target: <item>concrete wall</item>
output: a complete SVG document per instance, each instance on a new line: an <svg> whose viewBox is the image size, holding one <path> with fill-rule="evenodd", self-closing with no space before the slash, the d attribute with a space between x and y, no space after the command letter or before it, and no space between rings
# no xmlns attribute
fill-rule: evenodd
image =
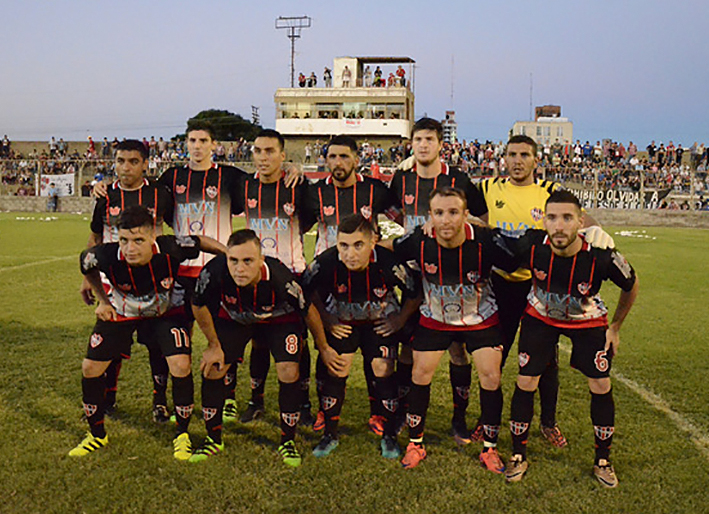
<svg viewBox="0 0 709 514"><path fill-rule="evenodd" d="M0 197L0 211L7 212L47 212L47 198L43 197L1 196ZM95 202L93 198L81 197L59 197L59 212L85 213L89 214L92 213Z"/></svg>
<svg viewBox="0 0 709 514"><path fill-rule="evenodd" d="M698 211L694 212L686 211L652 210L653 211L635 210L605 209L588 209L588 212L604 226L622 227L623 226L653 226L699 228L709 228L709 211Z"/></svg>

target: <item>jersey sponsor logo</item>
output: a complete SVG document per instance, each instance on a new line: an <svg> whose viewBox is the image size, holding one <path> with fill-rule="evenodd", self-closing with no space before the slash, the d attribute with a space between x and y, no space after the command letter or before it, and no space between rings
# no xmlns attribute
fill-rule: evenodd
<svg viewBox="0 0 709 514"><path fill-rule="evenodd" d="M100 345L103 341L103 339L101 335L97 333L94 333L90 338L90 345L93 349Z"/></svg>
<svg viewBox="0 0 709 514"><path fill-rule="evenodd" d="M210 420L215 416L217 412L217 408L206 407L202 407L202 411L205 422Z"/></svg>
<svg viewBox="0 0 709 514"><path fill-rule="evenodd" d="M179 204L177 204L179 215L185 215L189 216L193 215L202 216L206 214L212 215L216 213L216 202L200 200L202 201Z"/></svg>
<svg viewBox="0 0 709 514"><path fill-rule="evenodd" d="M587 282L580 282L577 287L578 287L579 292L583 295L587 295L591 288L591 284Z"/></svg>
<svg viewBox="0 0 709 514"><path fill-rule="evenodd" d="M337 292L340 294L343 294L347 292L347 285L343 284L338 284L337 288Z"/></svg>
<svg viewBox="0 0 709 514"><path fill-rule="evenodd" d="M177 415L178 416L184 419L185 419L189 418L192 414L194 406L192 405L176 405L175 407L175 411Z"/></svg>
<svg viewBox="0 0 709 514"><path fill-rule="evenodd" d="M292 216L295 211L295 206L291 203L286 203L282 206L284 211L288 216Z"/></svg>
<svg viewBox="0 0 709 514"><path fill-rule="evenodd" d="M535 276L538 280L543 281L547 279L547 274L545 271L534 268L534 272L533 270Z"/></svg>
<svg viewBox="0 0 709 514"><path fill-rule="evenodd" d="M528 363L530 359L529 354L522 352L523 353L519 353L518 357L519 365L521 368L525 367Z"/></svg>
<svg viewBox="0 0 709 514"><path fill-rule="evenodd" d="M206 188L206 192L209 197L213 199L218 195L218 188L215 186L210 186Z"/></svg>
<svg viewBox="0 0 709 514"><path fill-rule="evenodd" d="M281 416L283 420L288 426L293 427L296 425L299 420L300 416L300 412L297 412L293 413L282 413Z"/></svg>
<svg viewBox="0 0 709 514"><path fill-rule="evenodd" d="M175 192L180 195L184 194L185 193L187 189L185 185L179 184L175 186Z"/></svg>
<svg viewBox="0 0 709 514"><path fill-rule="evenodd" d="M503 235L510 237L518 238L522 236L526 230L533 227L523 222L519 222L515 224L511 222L501 221L497 220L496 227L499 228Z"/></svg>
<svg viewBox="0 0 709 514"><path fill-rule="evenodd" d="M424 268L426 273L433 274L437 273L439 267L435 264L429 263L424 263Z"/></svg>
<svg viewBox="0 0 709 514"><path fill-rule="evenodd" d="M529 211L532 218L535 222L538 222L543 219L544 215L544 214L543 210L535 207Z"/></svg>
<svg viewBox="0 0 709 514"><path fill-rule="evenodd" d="M290 230L290 219L270 218L251 218L249 221L249 228L257 232L266 231L286 231Z"/></svg>
<svg viewBox="0 0 709 514"><path fill-rule="evenodd" d="M380 288L373 288L373 291L376 296L380 298L383 298L387 292L387 290L386 286L384 286Z"/></svg>
<svg viewBox="0 0 709 514"><path fill-rule="evenodd" d="M160 283L161 283L161 286L165 289L171 289L172 286L174 282L173 278L169 277L165 277L167 278L162 279Z"/></svg>
<svg viewBox="0 0 709 514"><path fill-rule="evenodd" d="M117 216L119 215L121 211L120 207L116 206L109 208L109 214L112 216Z"/></svg>
<svg viewBox="0 0 709 514"><path fill-rule="evenodd" d="M505 206L505 202L502 200L496 200L495 205L496 208L500 209L504 207Z"/></svg>
<svg viewBox="0 0 709 514"><path fill-rule="evenodd" d="M407 214L405 218L405 226L408 230L412 230L416 227L424 225L428 221L428 217L425 215L413 215Z"/></svg>
<svg viewBox="0 0 709 514"><path fill-rule="evenodd" d="M363 217L367 219L371 219L372 215L372 210L370 206L367 205L360 207L360 211Z"/></svg>
<svg viewBox="0 0 709 514"><path fill-rule="evenodd" d="M479 281L481 276L479 272L477 271L471 271L467 273L467 277L470 282L475 283Z"/></svg>
<svg viewBox="0 0 709 514"><path fill-rule="evenodd" d="M462 309L461 305L458 303L445 303L442 309L445 314L454 314L459 313L463 310Z"/></svg>
<svg viewBox="0 0 709 514"><path fill-rule="evenodd" d="M528 429L530 423L526 423L514 421L510 420L510 429L513 435L519 436L525 433Z"/></svg>
<svg viewBox="0 0 709 514"><path fill-rule="evenodd" d="M410 428L414 428L419 425L422 419L421 416L413 414L407 413L407 424Z"/></svg>
<svg viewBox="0 0 709 514"><path fill-rule="evenodd" d="M614 433L614 426L598 426L594 425L594 433L596 437L600 440L606 440L610 438Z"/></svg>
<svg viewBox="0 0 709 514"><path fill-rule="evenodd" d="M471 387L465 386L456 386L455 389L457 394L462 398L466 400L469 398L470 388Z"/></svg>
<svg viewBox="0 0 709 514"><path fill-rule="evenodd" d="M87 418L91 417L92 416L96 413L98 408L97 405L83 403L83 408Z"/></svg>
<svg viewBox="0 0 709 514"><path fill-rule="evenodd" d="M322 403L323 410L329 410L333 408L337 403L337 398L330 396L323 396L322 399L321 403Z"/></svg>
<svg viewBox="0 0 709 514"><path fill-rule="evenodd" d="M398 399L386 399L382 400L382 402L383 407L390 412L394 413L397 411L399 403Z"/></svg>
<svg viewBox="0 0 709 514"><path fill-rule="evenodd" d="M252 208L256 208L258 203L256 199L248 199L247 202L248 207L254 209Z"/></svg>
<svg viewBox="0 0 709 514"><path fill-rule="evenodd" d="M415 199L414 195L407 194L404 198L405 204L410 205L414 203Z"/></svg>
<svg viewBox="0 0 709 514"><path fill-rule="evenodd" d="M335 208L332 206L324 206L323 208L323 212L325 216L332 216L335 212Z"/></svg>

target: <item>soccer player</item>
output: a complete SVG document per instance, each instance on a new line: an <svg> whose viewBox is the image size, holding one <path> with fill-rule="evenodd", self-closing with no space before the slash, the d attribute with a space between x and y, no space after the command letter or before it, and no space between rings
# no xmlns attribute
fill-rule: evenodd
<svg viewBox="0 0 709 514"><path fill-rule="evenodd" d="M144 205L155 217L155 234L162 235L163 218L172 219L172 200L165 189L150 182L144 176L148 166L148 152L142 142L137 140L124 140L116 145L114 163L118 180L108 188L106 196L99 197L95 205L90 226L91 230L88 242L89 249L99 244L119 241L117 222L124 209L133 205ZM169 420L166 396L168 373L168 365L159 348L143 335L139 328L137 340L148 348L153 386L153 400L152 415L155 422L163 423ZM117 383L123 359L119 358L111 362L106 371L106 390L104 412L109 416L115 409ZM80 289L80 293L86 305L94 305L95 299L89 281L85 276ZM111 294L110 283L106 277L101 276L107 293Z"/></svg>
<svg viewBox="0 0 709 514"><path fill-rule="evenodd" d="M84 250L80 259L82 273L87 277L98 300L96 311L97 319L82 366L83 404L90 430L85 439L69 452L69 456L82 457L106 445L108 440L104 424L105 371L111 361L129 354L133 335L138 329L155 341L166 357L173 380L173 399L177 415L177 432L173 442L175 459L186 460L191 456L191 444L187 431L193 406L193 386L191 370L190 339L185 318L175 313L174 288L178 269L182 261L196 258L201 250L216 253L222 252L224 247L208 237L195 237L155 236L155 219L145 207L136 205L125 209L118 219L118 242L103 244ZM108 277L113 291L109 298L101 283L100 271Z"/></svg>
<svg viewBox="0 0 709 514"><path fill-rule="evenodd" d="M484 436L484 447L478 459L485 468L495 473L502 473L505 467L496 449L502 410L502 392L500 387L501 337L498 326L497 306L489 284L489 278L493 264L514 270L515 262L505 256L494 243L489 229L467 223L467 199L464 193L455 188L444 187L432 190L429 200L429 209L433 227L433 237L427 236L420 227L411 233L393 241L393 248L398 260L406 263L419 272L423 284L424 300L420 308L420 319L411 344L413 351L412 384L408 399L409 407L407 418L410 441L401 464L406 468L416 467L427 455L423 442L426 415L430 398L430 386L434 373L443 354L454 342L463 343L472 356L480 381L479 395Z"/></svg>
<svg viewBox="0 0 709 514"><path fill-rule="evenodd" d="M478 185L485 199L487 213L479 216L495 228L499 228L505 236L519 237L529 228L542 229L544 206L550 194L562 187L557 183L536 178L535 171L538 163L536 142L528 136L514 135L508 142L505 153L508 177L497 177L484 180ZM527 300L532 281L531 272L527 269L521 268L511 273L496 268L491 280L498 306L504 347L503 366L513 344ZM557 423L556 416L559 385L558 372L558 358L554 358L542 373L539 385L541 412L541 432L544 438L556 447L563 448L568 444ZM612 239L598 227L598 223L587 214L584 219L589 231L586 235L590 241L604 247L613 245ZM480 436L480 424L475 433Z"/></svg>
<svg viewBox="0 0 709 514"><path fill-rule="evenodd" d="M556 355L559 335L566 335L572 342L571 365L587 376L591 397L591 417L594 428L596 450L594 474L604 487L617 487L618 480L609 459L614 426L615 409L609 375L613 358L618 352L620 329L637 296L638 284L634 269L617 250L592 247L579 233L583 224L583 215L577 198L569 191L556 191L548 197L544 219L544 230L530 230L512 244L516 255L532 272L532 287L521 325L519 345L519 373L512 401L510 426L512 434L513 454L506 470L506 478L510 483L521 480L527 469L526 450L529 428L533 415L533 398L542 372ZM610 325L607 320L607 309L598 293L604 280L610 280L622 290Z"/></svg>
<svg viewBox="0 0 709 514"><path fill-rule="evenodd" d="M302 351L303 317L318 344L325 338L324 329L316 308L307 302L300 285L287 267L277 259L263 255L261 242L253 230L243 229L233 233L228 240L226 255L211 260L200 273L193 299L194 316L209 344L201 359L203 412L208 436L190 459L193 462L201 462L223 450L222 431L222 415L224 400L224 376L230 364L242 355L247 342L253 338L269 348L274 357L279 381L279 395L281 438L278 453L287 465L295 467L301 465L301 458L294 441L296 427L300 414L300 402L298 382L300 356Z"/></svg>
<svg viewBox="0 0 709 514"><path fill-rule="evenodd" d="M431 118L421 118L414 125L411 138L414 161L412 170L397 170L390 184L390 188L396 199L396 203L402 217L399 221L407 233L412 232L416 227L424 225L429 219L429 194L438 187L454 187L464 192L468 212L477 217L486 211L484 199L466 175L442 162L440 156L443 143L443 129L441 123ZM467 427L466 416L471 378L472 367L464 347L456 341L449 349L450 357L449 368L454 408L451 431L456 442L461 445L471 443L472 433ZM397 375L403 402L411 383L412 355L408 341L404 341L398 363Z"/></svg>
<svg viewBox="0 0 709 514"><path fill-rule="evenodd" d="M338 445L338 423L345 396L345 387L355 352L359 348L373 369L375 396L382 407L385 419L380 453L386 458L397 459L401 452L397 442L395 421L398 402L396 383L392 375L398 348L399 332L420 304L411 273L406 265L397 263L392 252L380 246L375 248L377 237L372 221L357 213L344 216L338 226L337 245L320 254L311 264L305 278L305 287L319 311L327 330L328 337L318 349L328 370L323 386L322 404L325 417L325 434L312 453L317 457L328 456ZM396 295L397 287L407 299L402 307Z"/></svg>

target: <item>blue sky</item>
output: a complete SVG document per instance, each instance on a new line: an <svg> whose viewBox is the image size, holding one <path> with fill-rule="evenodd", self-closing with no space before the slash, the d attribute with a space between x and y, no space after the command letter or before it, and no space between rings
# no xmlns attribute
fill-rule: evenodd
<svg viewBox="0 0 709 514"><path fill-rule="evenodd" d="M461 138L504 139L514 121L529 118L530 78L533 74L533 105L558 104L574 124L574 138L593 141L606 137L645 146L651 140L689 144L695 141L709 142L709 29L709 3L697 0L670 2L629 0L581 2L567 0L486 2L361 1L355 2L265 2L154 0L141 2L0 0L0 43L3 49L0 59L0 132L15 140L47 139L53 135L67 139L157 136L169 137L183 130L186 119L206 108L228 109L250 118L251 105L259 105L263 126L274 126L273 91L289 83L289 42L284 32L274 29L276 17L308 15L313 21L297 43L296 71L320 73L337 56L409 56L416 60L416 113L442 118L446 109L455 109Z"/></svg>

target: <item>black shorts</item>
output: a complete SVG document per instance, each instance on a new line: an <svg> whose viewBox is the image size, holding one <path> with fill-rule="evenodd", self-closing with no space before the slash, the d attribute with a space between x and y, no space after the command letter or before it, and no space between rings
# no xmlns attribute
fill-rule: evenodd
<svg viewBox="0 0 709 514"><path fill-rule="evenodd" d="M498 312L500 323L500 329L503 339L504 350L502 359L506 358L514 342L517 331L522 317L527 304L527 299L531 286L531 280L527 280L519 282L514 282L508 281L497 273L491 273L491 280L492 287L498 307Z"/></svg>
<svg viewBox="0 0 709 514"><path fill-rule="evenodd" d="M609 376L612 363L612 352L604 350L606 342L606 333L607 327L597 327L572 329L560 328L549 325L540 320L529 315L525 314L522 319L519 346L519 374L526 376L540 376L549 364L556 356L558 340L560 335L564 335L570 339L572 343L571 366L580 371L588 378L603 378Z"/></svg>
<svg viewBox="0 0 709 514"><path fill-rule="evenodd" d="M98 361L108 361L116 359L129 357L134 334L137 330L143 339L159 347L165 357L184 354L191 355L191 342L188 329L182 316L166 316L161 317L115 322L97 321L89 341L86 355L87 359Z"/></svg>
<svg viewBox="0 0 709 514"><path fill-rule="evenodd" d="M197 279L198 278L181 276L178 275L172 294L173 303L182 306L178 308L180 310L185 309L183 314L189 324L194 321L194 316L192 310L192 303L191 301L196 283Z"/></svg>
<svg viewBox="0 0 709 514"><path fill-rule="evenodd" d="M361 349L363 357L368 361L376 358L391 359L395 359L397 355L399 336L398 334L394 334L388 337L382 337L374 332L374 326L368 323L366 324L352 325L352 332L349 337L342 339L338 339L328 333L327 336L329 345L339 354L350 354L355 353L357 349Z"/></svg>
<svg viewBox="0 0 709 514"><path fill-rule="evenodd" d="M303 347L303 340L304 324L299 322L275 323L244 325L231 320L219 318L215 320L215 328L224 353L224 358L226 363L238 362L243 360L244 351L248 342L253 339L263 345L267 345L276 362L299 362Z"/></svg>
<svg viewBox="0 0 709 514"><path fill-rule="evenodd" d="M455 342L464 345L468 352L472 353L477 350L483 348L493 348L497 347L502 351L502 346L501 337L498 324L490 327L478 330L454 331L434 330L419 325L414 334L411 346L413 350L420 351L439 351L446 350Z"/></svg>

